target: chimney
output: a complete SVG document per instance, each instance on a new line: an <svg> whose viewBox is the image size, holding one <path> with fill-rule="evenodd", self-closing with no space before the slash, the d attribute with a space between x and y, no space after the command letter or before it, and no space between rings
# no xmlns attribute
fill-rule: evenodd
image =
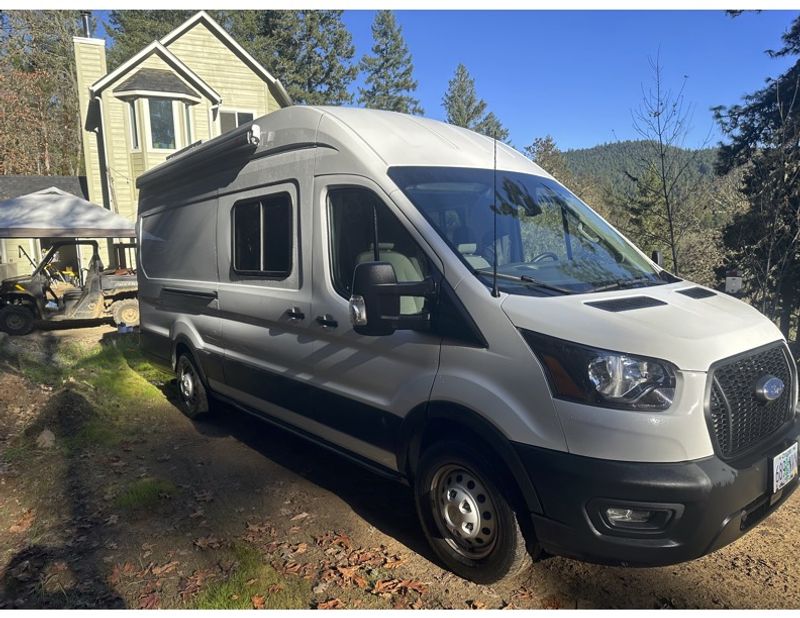
<svg viewBox="0 0 800 618"><path fill-rule="evenodd" d="M92 202L110 207L104 198L103 184L101 175L105 165L101 163L102 146L101 119L97 116L101 109L97 101L93 102L89 89L91 85L107 73L105 44L105 40L88 37L73 37L77 83L78 89L83 151L89 198ZM84 14L84 26L88 34L89 16Z"/></svg>

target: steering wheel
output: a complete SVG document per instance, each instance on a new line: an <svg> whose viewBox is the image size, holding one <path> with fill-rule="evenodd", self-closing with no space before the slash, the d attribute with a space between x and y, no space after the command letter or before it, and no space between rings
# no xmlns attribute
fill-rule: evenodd
<svg viewBox="0 0 800 618"><path fill-rule="evenodd" d="M539 254L532 258L530 262L532 263L536 263L543 260L549 260L555 262L559 261L558 255L551 251L547 251Z"/></svg>

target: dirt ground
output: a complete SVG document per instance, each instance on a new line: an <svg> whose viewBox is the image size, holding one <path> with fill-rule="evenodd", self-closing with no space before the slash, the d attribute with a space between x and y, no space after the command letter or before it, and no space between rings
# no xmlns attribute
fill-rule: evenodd
<svg viewBox="0 0 800 618"><path fill-rule="evenodd" d="M800 608L800 527L800 497L796 494L776 513L737 542L703 559L673 567L642 569L600 567L553 556L536 563L523 581L511 588L472 585L443 570L436 563L419 529L409 488L378 477L325 450L231 409L212 422L190 422L175 408L172 378L151 366L138 354L138 334L118 335L110 326L38 332L24 338L0 338L0 608L116 607L394 608Z"/></svg>

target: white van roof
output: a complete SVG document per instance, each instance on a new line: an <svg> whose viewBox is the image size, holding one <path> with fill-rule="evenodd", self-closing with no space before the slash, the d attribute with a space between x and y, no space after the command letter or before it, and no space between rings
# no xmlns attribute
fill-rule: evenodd
<svg viewBox="0 0 800 618"><path fill-rule="evenodd" d="M492 168L494 156L493 139L470 130L436 120L394 112L361 108L317 106L312 108L336 119L368 144L387 166L442 166ZM515 149L498 140L497 147L497 166L501 169L531 173L546 176L551 176Z"/></svg>
<svg viewBox="0 0 800 618"><path fill-rule="evenodd" d="M491 169L494 163L494 140L478 133L439 121L395 112L347 107L293 105L270 113L236 129L201 144L196 144L174 154L165 162L138 177L137 185L140 189L161 178L172 178L177 174L220 155L225 156L231 148L240 149L248 144L250 127L258 125L260 139L245 156L265 156L272 153L327 146L341 154L337 171L358 166L375 171L395 166L428 166L467 167ZM497 141L497 169L521 172L551 177L548 173L510 146Z"/></svg>

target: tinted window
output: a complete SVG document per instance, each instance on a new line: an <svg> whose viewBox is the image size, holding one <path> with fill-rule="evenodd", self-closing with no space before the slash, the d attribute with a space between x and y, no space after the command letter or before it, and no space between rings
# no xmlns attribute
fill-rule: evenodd
<svg viewBox="0 0 800 618"><path fill-rule="evenodd" d="M276 195L236 204L233 209L233 242L234 270L243 273L265 275L271 278L286 278L292 271L292 206L289 194L281 193Z"/></svg>
<svg viewBox="0 0 800 618"><path fill-rule="evenodd" d="M140 255L142 266L148 277L194 280L217 281L216 231L216 204L207 202L166 210L156 214L143 216Z"/></svg>
<svg viewBox="0 0 800 618"><path fill-rule="evenodd" d="M175 133L174 120L172 108L172 101L168 99L163 99L153 98L149 100L149 110L152 146L156 149L175 149Z"/></svg>
<svg viewBox="0 0 800 618"><path fill-rule="evenodd" d="M373 261L383 261L392 264L398 281L422 281L430 272L427 258L399 221L373 192L360 188L342 188L329 191L329 212L331 243L331 274L334 287L342 297L349 299L352 287L353 273L357 264ZM425 299L414 297L401 297L401 313L406 315L422 312Z"/></svg>

